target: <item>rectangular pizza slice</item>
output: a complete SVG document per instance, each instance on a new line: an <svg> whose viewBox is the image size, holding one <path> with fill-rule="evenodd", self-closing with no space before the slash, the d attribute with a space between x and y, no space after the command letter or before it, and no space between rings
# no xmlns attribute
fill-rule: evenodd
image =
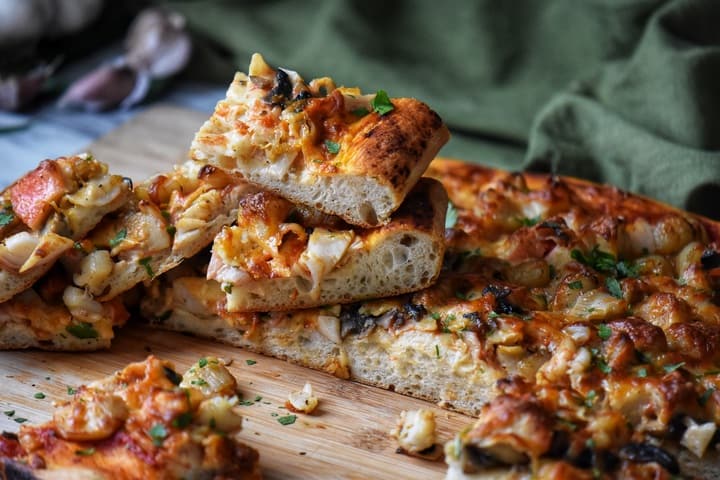
<svg viewBox="0 0 720 480"><path fill-rule="evenodd" d="M570 472L552 478L582 478L578 472L610 479L626 473L629 478L707 472L717 455L720 414L720 232L719 224L605 185L545 175L508 173L447 160L437 160L426 172L443 183L453 205L449 212L444 269L434 285L411 294L297 311L260 313L229 312L221 285L204 277L208 258L197 258L150 286L140 309L150 324L212 338L350 378L426 399L477 416L486 422L460 436L455 452L463 474L491 475L498 465L511 479L539 475L541 468Z"/></svg>
<svg viewBox="0 0 720 480"><path fill-rule="evenodd" d="M0 217L0 302L4 302L29 287L51 268L60 257L72 248L75 241L82 238L108 214L120 208L130 196L131 186L130 181L120 176L108 173L107 166L87 154L42 161L37 168L26 174L0 194L1 208Z"/></svg>
<svg viewBox="0 0 720 480"><path fill-rule="evenodd" d="M430 285L439 274L444 252L444 225L447 206L447 195L440 183L430 179L421 179L386 225L370 229L352 227L337 217L328 216L308 207L298 207L268 191L258 191L240 199L237 225L223 229L215 239L206 277L220 283L227 295L228 312L284 310L355 301L363 299L395 295L421 289Z"/></svg>
<svg viewBox="0 0 720 480"><path fill-rule="evenodd" d="M336 87L330 78L322 78L306 83L295 71L271 68L258 53L252 56L248 74L237 73L224 99L218 103L214 113L198 132L191 146L191 155L195 160L240 172L246 179L298 204L314 207L328 214L339 216L351 224L369 227L387 223L443 144L448 140L449 134L440 117L426 105L418 100L406 98L389 99L384 92L365 96L356 88Z"/></svg>

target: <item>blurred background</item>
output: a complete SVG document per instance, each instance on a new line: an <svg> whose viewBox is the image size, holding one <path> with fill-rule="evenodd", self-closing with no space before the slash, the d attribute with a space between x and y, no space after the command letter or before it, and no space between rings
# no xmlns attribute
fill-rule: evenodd
<svg viewBox="0 0 720 480"><path fill-rule="evenodd" d="M261 52L269 63L298 71L305 79L331 75L339 85L358 86L370 93L382 88L392 96L418 97L436 110L451 128L453 138L440 154L513 170L527 169L567 174L606 182L720 219L720 13L719 0L560 0L328 1L312 0L218 1L0 0L0 183L6 185L45 158L78 152L116 127L161 103L210 113L237 70L246 70L252 52ZM176 141L185 148L192 139L184 136Z"/></svg>

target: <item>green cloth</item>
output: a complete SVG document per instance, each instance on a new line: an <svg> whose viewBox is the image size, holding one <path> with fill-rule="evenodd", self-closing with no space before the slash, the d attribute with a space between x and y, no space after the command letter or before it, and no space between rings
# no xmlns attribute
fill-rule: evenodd
<svg viewBox="0 0 720 480"><path fill-rule="evenodd" d="M199 78L228 82L234 69L246 70L251 52L261 52L271 64L293 68L307 78L330 75L340 84L359 87L368 92L384 89L392 96L414 96L428 103L444 118L454 135L441 154L503 168L552 171L609 183L720 219L720 0L581 0L249 1L171 1L171 7L185 14L198 41L190 73Z"/></svg>

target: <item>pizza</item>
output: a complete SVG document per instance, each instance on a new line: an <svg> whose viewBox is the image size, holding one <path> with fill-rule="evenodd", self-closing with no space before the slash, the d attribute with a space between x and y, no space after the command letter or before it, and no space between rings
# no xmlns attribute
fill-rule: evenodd
<svg viewBox="0 0 720 480"><path fill-rule="evenodd" d="M120 176L108 173L107 166L87 154L42 161L37 168L23 176L0 194L2 204L0 214L0 302L4 302L26 289L44 275L63 254L72 249L75 241L82 238L105 216L121 207L130 196L130 181Z"/></svg>
<svg viewBox="0 0 720 480"><path fill-rule="evenodd" d="M424 288L432 284L440 272L444 249L444 225L447 206L447 196L440 182L424 178L414 188L386 225L369 229L354 227L336 217L325 215L310 207L299 207L272 193L262 190L241 198L236 225L225 228L215 237L206 277L219 283L226 294L227 312L285 310L356 301L363 299L394 295Z"/></svg>
<svg viewBox="0 0 720 480"><path fill-rule="evenodd" d="M72 273L75 285L87 291L92 297L102 301L111 300L141 282L150 280L177 265L206 247L220 230L234 221L240 199L253 188L238 177L211 166L201 166L190 161L168 173L158 175L136 186L133 197L113 216L108 217L80 241L64 262L65 269Z"/></svg>
<svg viewBox="0 0 720 480"><path fill-rule="evenodd" d="M369 227L387 223L443 144L448 140L449 134L440 117L421 101L407 98L391 99L382 91L374 95L363 95L358 88L336 87L331 78L320 78L307 83L294 71L271 68L259 54L254 54L247 74L237 73L224 99L218 103L213 114L196 135L190 150L191 157L197 161L239 172L248 180L295 203L310 206L329 214L339 216L350 224Z"/></svg>
<svg viewBox="0 0 720 480"><path fill-rule="evenodd" d="M51 420L40 425L23 424L17 434L4 432L0 437L0 476L4 478L30 478L155 479L195 478L252 480L261 478L257 451L239 440L237 434L241 430L242 418L236 411L238 401L236 380L219 359L212 357L203 357L181 376L170 362L151 356L144 361L132 364L108 377L77 389L72 399L57 406Z"/></svg>
<svg viewBox="0 0 720 480"><path fill-rule="evenodd" d="M220 283L206 278L209 253L197 257L149 285L141 306L142 315L152 326L193 333L363 382L432 401L480 418L446 448L452 474L467 478L580 478L587 477L668 478L676 473L707 478L719 459L717 426L720 421L720 308L716 294L720 279L720 228L716 223L610 187L563 177L503 172L450 160L435 160L425 174L442 182L450 196L443 270L435 284L412 294L285 312L230 312Z"/></svg>

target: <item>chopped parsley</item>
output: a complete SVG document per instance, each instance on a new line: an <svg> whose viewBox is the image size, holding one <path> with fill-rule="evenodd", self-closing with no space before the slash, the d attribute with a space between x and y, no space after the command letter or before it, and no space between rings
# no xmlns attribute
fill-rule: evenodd
<svg viewBox="0 0 720 480"><path fill-rule="evenodd" d="M328 152L332 154L336 154L338 153L340 149L340 145L338 143L328 140L324 140L324 144Z"/></svg>
<svg viewBox="0 0 720 480"><path fill-rule="evenodd" d="M436 312L432 312L430 315L431 318L437 321L441 319L441 315L440 314Z"/></svg>
<svg viewBox="0 0 720 480"><path fill-rule="evenodd" d="M167 430L163 424L158 423L152 426L148 432L148 434L152 440L154 446L162 446L164 440L168 435Z"/></svg>
<svg viewBox="0 0 720 480"><path fill-rule="evenodd" d="M523 226L530 227L536 225L541 219L540 215L535 217L531 218L526 217L520 218L520 222Z"/></svg>
<svg viewBox="0 0 720 480"><path fill-rule="evenodd" d="M458 218L458 214L457 210L454 205L450 202L448 202L447 213L446 211L445 228L447 229L452 228L456 225Z"/></svg>
<svg viewBox="0 0 720 480"><path fill-rule="evenodd" d="M608 326L605 324L601 324L597 326L598 335L602 340L606 340L610 337L612 333L612 329Z"/></svg>
<svg viewBox="0 0 720 480"><path fill-rule="evenodd" d="M590 390L586 396L584 404L585 402L586 407L591 408L593 405L597 397L597 393L593 390Z"/></svg>
<svg viewBox="0 0 720 480"><path fill-rule="evenodd" d="M228 294L232 294L233 284L229 283L225 283L223 286L223 291Z"/></svg>
<svg viewBox="0 0 720 480"><path fill-rule="evenodd" d="M117 246L125 240L127 235L127 231L124 227L123 229L119 230L115 236L109 241L109 245L111 248L115 248Z"/></svg>
<svg viewBox="0 0 720 480"><path fill-rule="evenodd" d="M0 213L0 227L6 226L10 224L14 219L15 217L13 213L6 210L1 212Z"/></svg>
<svg viewBox="0 0 720 480"><path fill-rule="evenodd" d="M152 257L146 257L139 260L138 263L144 267L146 271L146 272L151 278L154 277L154 273L150 264L152 259Z"/></svg>
<svg viewBox="0 0 720 480"><path fill-rule="evenodd" d="M707 402L715 391L717 389L714 387L710 387L698 398L698 402L700 406L705 406Z"/></svg>
<svg viewBox="0 0 720 480"><path fill-rule="evenodd" d="M612 369L603 358L597 358L596 361L599 370L604 373L608 374L612 372Z"/></svg>
<svg viewBox="0 0 720 480"><path fill-rule="evenodd" d="M256 395L255 399L254 397L254 402L259 402L261 401L263 397L259 395Z"/></svg>
<svg viewBox="0 0 720 480"><path fill-rule="evenodd" d="M363 117L370 113L368 109L363 107L362 107L352 110L352 114L359 117Z"/></svg>
<svg viewBox="0 0 720 480"><path fill-rule="evenodd" d="M27 418L17 417L13 419L15 422L21 424L27 422Z"/></svg>
<svg viewBox="0 0 720 480"><path fill-rule="evenodd" d="M636 373L636 376L640 378L646 378L648 374L648 373L646 368L642 367L643 368L638 369Z"/></svg>
<svg viewBox="0 0 720 480"><path fill-rule="evenodd" d="M383 116L392 111L394 107L389 98L387 93L383 90L378 90L376 94L371 103L373 110L380 115Z"/></svg>
<svg viewBox="0 0 720 480"><path fill-rule="evenodd" d="M75 337L79 339L91 339L98 338L99 334L94 328L93 325L87 322L82 322L76 323L66 326L66 331Z"/></svg>
<svg viewBox="0 0 720 480"><path fill-rule="evenodd" d="M239 403L240 405L245 406L251 406L255 404L253 403L256 403L251 400L240 400Z"/></svg>
<svg viewBox="0 0 720 480"><path fill-rule="evenodd" d="M15 412L15 410L8 410L10 411L5 411L3 412L6 416L10 417L14 416Z"/></svg>
<svg viewBox="0 0 720 480"><path fill-rule="evenodd" d="M681 362L674 364L669 364L662 367L666 371L664 372L670 373L684 366L686 362Z"/></svg>
<svg viewBox="0 0 720 480"><path fill-rule="evenodd" d="M277 420L280 424L285 426L293 424L296 421L297 417L296 415L285 415L287 416L282 416L277 418Z"/></svg>
<svg viewBox="0 0 720 480"><path fill-rule="evenodd" d="M172 237L175 235L176 231L176 227L173 225L168 225L166 228L166 232Z"/></svg>
<svg viewBox="0 0 720 480"><path fill-rule="evenodd" d="M73 248L78 251L85 254L88 253L83 246L81 242L77 241L75 241L73 245Z"/></svg>
<svg viewBox="0 0 720 480"><path fill-rule="evenodd" d="M46 398L46 396L45 394L41 392L38 392L34 394L34 398L37 399L42 399Z"/></svg>
<svg viewBox="0 0 720 480"><path fill-rule="evenodd" d="M179 429L184 429L192 423L192 413L188 412L182 413L172 420L172 426Z"/></svg>
<svg viewBox="0 0 720 480"><path fill-rule="evenodd" d="M612 254L599 250L597 244L586 257L580 250L574 249L571 252L571 256L574 260L591 267L598 271L606 273L614 273L616 263L615 258Z"/></svg>
<svg viewBox="0 0 720 480"><path fill-rule="evenodd" d="M581 280L578 280L568 283L569 288L577 290L579 290L583 288L583 284Z"/></svg>
<svg viewBox="0 0 720 480"><path fill-rule="evenodd" d="M605 283L608 290L611 295L619 299L623 299L623 294L622 289L619 282L616 278L612 277L607 277Z"/></svg>
<svg viewBox="0 0 720 480"><path fill-rule="evenodd" d="M273 417L278 417L279 415L278 413L274 412L273 411L270 415Z"/></svg>
<svg viewBox="0 0 720 480"><path fill-rule="evenodd" d="M257 362L254 360L250 359L246 359L246 364L250 366L255 365Z"/></svg>
<svg viewBox="0 0 720 480"><path fill-rule="evenodd" d="M200 386L205 386L209 384L203 379L194 379L196 380L191 380L191 385Z"/></svg>
<svg viewBox="0 0 720 480"><path fill-rule="evenodd" d="M438 345L436 343L435 348L435 350L436 358L440 359L440 350Z"/></svg>
<svg viewBox="0 0 720 480"><path fill-rule="evenodd" d="M95 449L91 447L90 448L84 449L79 449L75 451L75 454L79 456L89 456L94 454L95 453Z"/></svg>
<svg viewBox="0 0 720 480"><path fill-rule="evenodd" d="M204 368L208 363L207 359L203 357L199 359L198 364L200 368Z"/></svg>

